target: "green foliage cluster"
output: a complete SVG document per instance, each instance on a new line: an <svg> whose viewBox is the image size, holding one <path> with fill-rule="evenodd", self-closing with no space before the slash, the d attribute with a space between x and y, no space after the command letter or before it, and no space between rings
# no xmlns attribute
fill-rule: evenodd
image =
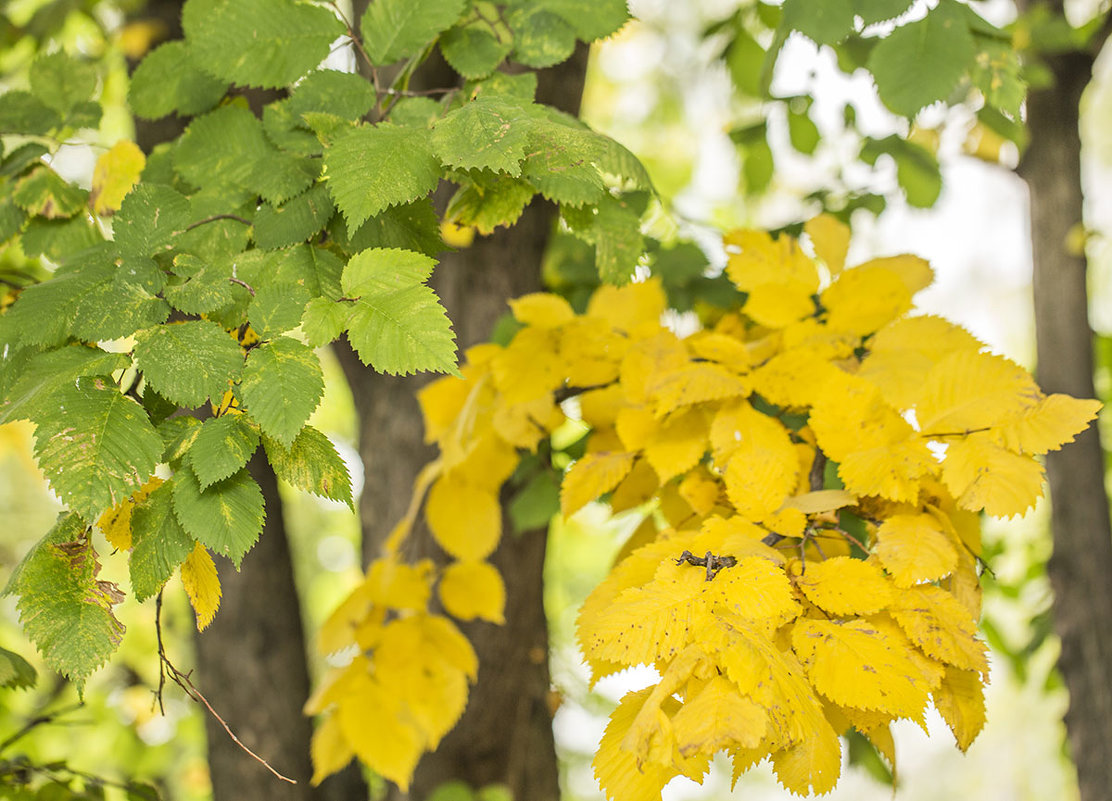
<svg viewBox="0 0 1112 801"><path fill-rule="evenodd" d="M430 196L444 180L457 186L447 211L451 221L485 232L513 223L536 194L558 204L569 225L594 251L603 280L627 281L642 253L640 221L650 180L630 152L566 115L534 101L536 70L565 60L578 43L613 34L628 18L622 0L488 3L459 0L376 0L360 20L348 21L331 5L285 0L188 0L183 9L184 40L163 43L138 64L128 99L137 116L154 119L173 113L190 120L181 136L149 153L139 178L114 209L55 171L54 157L64 142L99 123L102 85L96 64L64 51L46 52L31 63L27 85L0 98L0 133L6 134L0 170L0 238L55 267L47 280L9 292L0 325L0 423L26 418L36 425L35 458L69 511L24 559L5 590L18 596L23 625L50 666L80 683L116 648L124 629L112 612L123 590L97 578L99 561L87 534L104 514L128 508L130 590L140 599L154 596L198 545L239 563L257 539L265 517L263 497L246 465L259 447L280 477L311 493L352 504L347 468L325 435L307 424L323 393L322 369L313 348L345 336L364 363L382 372L456 371L455 343L449 320L428 282L444 244ZM460 87L410 91L414 74L435 48L466 79ZM362 73L338 72L322 64L334 47L352 44ZM240 95L249 89L280 89L257 116ZM510 60L531 69L505 70Z"/></svg>

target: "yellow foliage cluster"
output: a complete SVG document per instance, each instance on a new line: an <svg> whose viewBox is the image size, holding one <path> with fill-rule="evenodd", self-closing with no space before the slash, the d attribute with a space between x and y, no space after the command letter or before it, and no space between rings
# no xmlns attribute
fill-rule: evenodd
<svg viewBox="0 0 1112 801"><path fill-rule="evenodd" d="M794 238L744 230L727 235L728 276L745 295L744 305L684 339L662 324L666 303L657 281L598 289L582 315L555 294L533 294L510 303L520 329L508 345L471 348L460 378L442 378L420 394L429 438L442 454L420 477L413 505L383 558L324 630L326 651L357 643L359 655L310 703L310 712L329 712L314 749L318 781L355 755L404 787L423 749L432 749L462 711L476 662L458 628L427 605L437 584L443 610L460 619L501 619L503 594L497 573L486 561L501 537L499 490L525 453L534 452L571 415L590 428L586 451L563 476L561 500L565 516L604 498L614 512L639 508L647 514L609 575L587 600L579 616L579 643L596 679L631 665L653 665L661 680L620 700L593 763L601 786L614 801L649 800L677 774L700 781L713 754L725 750L733 760L735 776L768 757L783 785L795 793L827 792L839 778L841 734L853 727L894 759L889 723L902 717L920 722L931 699L965 750L984 724L985 647L978 639L980 514L1023 514L1042 494L1042 468L1036 457L1072 439L1097 414L1097 402L1043 394L1028 373L938 316L908 316L914 294L932 281L930 266L912 255L878 259L845 269L849 230L825 216L805 228L814 258ZM438 544L456 561L443 570L399 562L396 548L417 517L426 489L425 517Z"/></svg>

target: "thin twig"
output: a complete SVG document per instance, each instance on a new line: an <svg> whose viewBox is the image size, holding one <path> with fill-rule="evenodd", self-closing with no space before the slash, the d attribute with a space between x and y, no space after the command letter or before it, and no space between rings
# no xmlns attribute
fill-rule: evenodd
<svg viewBox="0 0 1112 801"><path fill-rule="evenodd" d="M243 743L195 685L191 681L188 674L182 673L172 664L166 655L161 636L160 616L162 600L162 594L160 590L156 603L156 631L158 639L158 653L160 660L159 706L162 706L162 692L166 672L172 680L176 684L194 701L203 704L210 714L219 722L233 742L280 780L293 784L297 784L296 780L287 777L275 770L272 766Z"/></svg>
<svg viewBox="0 0 1112 801"><path fill-rule="evenodd" d="M53 712L41 714L29 720L26 724L13 734L0 743L0 753L4 752L7 748L37 727L44 724L50 723L61 716L77 710L84 706L81 702Z"/></svg>
<svg viewBox="0 0 1112 801"><path fill-rule="evenodd" d="M948 437L956 437L965 436L976 433L983 433L991 430L991 427L986 426L977 428L960 431L932 433L920 433L920 438L929 439L936 439Z"/></svg>
<svg viewBox="0 0 1112 801"><path fill-rule="evenodd" d="M255 296L256 293L252 286L244 281L233 276L228 278L228 281L232 283L243 287L247 289L252 296Z"/></svg>
<svg viewBox="0 0 1112 801"><path fill-rule="evenodd" d="M235 214L224 213L211 216L195 222L187 226L185 231L189 231L206 224L226 219L233 220L249 226L252 224L250 220Z"/></svg>
<svg viewBox="0 0 1112 801"><path fill-rule="evenodd" d="M388 88L382 91L388 96L417 97L443 95L459 92L461 87L444 87L424 90L413 90Z"/></svg>

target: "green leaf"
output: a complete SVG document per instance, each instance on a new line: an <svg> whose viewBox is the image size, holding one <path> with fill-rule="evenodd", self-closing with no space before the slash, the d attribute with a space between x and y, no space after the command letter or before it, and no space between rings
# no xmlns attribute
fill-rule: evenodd
<svg viewBox="0 0 1112 801"><path fill-rule="evenodd" d="M325 112L356 122L369 112L375 103L374 89L367 79L358 74L327 69L313 71L301 81L293 91L286 105L293 117L300 121L302 113L313 112Z"/></svg>
<svg viewBox="0 0 1112 801"><path fill-rule="evenodd" d="M100 282L110 279L116 270L112 265L101 262L95 262L81 269L58 271L50 280L25 288L6 315L23 343L51 346L60 345L68 338L74 311L85 293Z"/></svg>
<svg viewBox="0 0 1112 801"><path fill-rule="evenodd" d="M793 148L803 154L812 155L815 151L821 138L818 128L805 111L797 111L789 108L788 117L789 139Z"/></svg>
<svg viewBox="0 0 1112 801"><path fill-rule="evenodd" d="M197 433L188 452L189 463L202 491L214 483L229 477L244 467L259 445L259 434L243 414L226 414L220 417L207 419Z"/></svg>
<svg viewBox="0 0 1112 801"><path fill-rule="evenodd" d="M479 21L471 24L453 27L440 37L439 46L442 54L450 66L463 76L470 79L482 78L490 74L512 50L511 44L498 40L489 24L484 21Z"/></svg>
<svg viewBox="0 0 1112 801"><path fill-rule="evenodd" d="M321 297L311 299L305 309L301 322L302 328L308 343L311 347L320 347L336 340L347 327L351 309L348 303Z"/></svg>
<svg viewBox="0 0 1112 801"><path fill-rule="evenodd" d="M604 182L595 164L601 159L606 150L604 138L590 130L574 124L552 124L536 127L531 138L530 153L523 166L523 175L548 199L554 202L575 206L597 202L605 190Z"/></svg>
<svg viewBox="0 0 1112 801"><path fill-rule="evenodd" d="M71 331L74 336L90 342L114 339L130 336L138 330L162 323L168 318L171 310L169 304L161 298L153 295L139 284L127 280L128 267L125 262L116 271L116 275L91 287L79 300L74 309Z"/></svg>
<svg viewBox="0 0 1112 801"><path fill-rule="evenodd" d="M409 374L423 369L456 374L455 343L449 320L432 290L424 284L436 263L425 255L398 249L369 249L354 256L345 268L342 278L342 287L346 296L353 299L349 323L348 338L363 363L372 365L378 371L393 374Z"/></svg>
<svg viewBox="0 0 1112 801"><path fill-rule="evenodd" d="M594 223L594 237L596 249L596 261L600 279L606 283L621 285L629 282L644 249L643 239L640 230L640 216L627 204L618 199L606 197L603 203L599 204Z"/></svg>
<svg viewBox="0 0 1112 801"><path fill-rule="evenodd" d="M328 186L336 205L343 214L349 229L358 228L364 221L390 207L413 201L432 192L438 184L441 170L430 149L429 134L425 129L404 127L385 123L374 126L359 126L344 130L334 138L324 157Z"/></svg>
<svg viewBox="0 0 1112 801"><path fill-rule="evenodd" d="M328 499L344 502L354 510L350 477L345 463L327 436L311 426L305 426L288 448L269 437L263 437L263 443L267 456L277 476L297 488Z"/></svg>
<svg viewBox="0 0 1112 801"><path fill-rule="evenodd" d="M194 546L193 538L186 534L173 513L172 482L162 484L133 509L131 520L132 550L129 561L131 586L137 600L142 601L157 594L179 565L188 557Z"/></svg>
<svg viewBox="0 0 1112 801"><path fill-rule="evenodd" d="M943 0L922 19L899 27L876 45L869 58L868 67L874 77L881 100L893 111L912 118L921 108L948 97L972 65L976 55L976 46L964 15L952 0Z"/></svg>
<svg viewBox="0 0 1112 801"><path fill-rule="evenodd" d="M904 191L909 205L918 208L930 208L941 194L942 179L937 159L928 151L915 143L909 142L896 135L891 135L881 140L867 139L861 151L861 159L873 165L880 154L888 154L895 160L897 171L897 182Z"/></svg>
<svg viewBox="0 0 1112 801"><path fill-rule="evenodd" d="M507 23L513 32L515 60L528 66L538 69L549 67L561 63L572 55L576 44L576 32L570 23L556 13L540 8L519 7L512 10L507 19Z"/></svg>
<svg viewBox="0 0 1112 801"><path fill-rule="evenodd" d="M0 176L7 177L13 177L22 173L29 167L40 163L43 157L49 154L49 149L36 142L28 142L17 147L5 154L0 165ZM2 96L6 100L11 94Z"/></svg>
<svg viewBox="0 0 1112 801"><path fill-rule="evenodd" d="M490 235L496 227L512 225L519 219L525 208L536 193L534 186L524 179L512 177L504 173L495 173L488 170L475 170L458 175L459 189L452 197L445 212L446 218L458 224L474 226L482 235Z"/></svg>
<svg viewBox="0 0 1112 801"><path fill-rule="evenodd" d="M161 460L173 466L181 460L188 452L199 433L202 422L195 417L188 415L167 418L158 424L157 430L163 444L163 452Z"/></svg>
<svg viewBox="0 0 1112 801"><path fill-rule="evenodd" d="M161 325L138 333L135 353L137 364L149 384L164 397L185 407L194 408L211 399L219 400L243 371L243 354L237 342L217 324L210 321L199 320Z"/></svg>
<svg viewBox="0 0 1112 801"><path fill-rule="evenodd" d="M37 679L37 672L21 655L0 647L0 688L11 689L19 689L33 687Z"/></svg>
<svg viewBox="0 0 1112 801"><path fill-rule="evenodd" d="M219 78L242 85L269 88L277 88L289 85L318 65L328 56L333 42L346 32L342 23L328 8L286 0L187 0L182 11L182 25L197 64Z"/></svg>
<svg viewBox="0 0 1112 801"><path fill-rule="evenodd" d="M798 31L819 44L836 44L854 30L854 7L853 0L823 0L817 3L812 0L784 0L781 25L789 29Z"/></svg>
<svg viewBox="0 0 1112 801"><path fill-rule="evenodd" d="M248 186L268 202L275 205L281 204L307 190L320 175L320 160L272 149L265 158L261 158L255 162L248 180Z"/></svg>
<svg viewBox="0 0 1112 801"><path fill-rule="evenodd" d="M176 275L186 278L184 283L172 284L165 287L164 296L175 308L188 314L210 314L231 305L236 299L235 289L239 288L228 280L231 276L231 265L222 263L208 264L189 254L180 254L175 257L173 270Z"/></svg>
<svg viewBox="0 0 1112 801"><path fill-rule="evenodd" d="M29 214L54 219L71 217L84 209L88 199L88 192L70 184L48 167L42 166L36 168L17 183L12 197L15 203Z"/></svg>
<svg viewBox="0 0 1112 801"><path fill-rule="evenodd" d="M62 514L53 529L23 558L3 593L20 595L17 606L24 631L38 649L50 667L75 681L80 692L86 678L104 663L120 643L125 627L113 615L113 606L123 600L123 594L114 583L97 580L100 565L87 535L85 523L75 514Z"/></svg>
<svg viewBox="0 0 1112 801"><path fill-rule="evenodd" d="M865 26L893 19L903 14L911 6L912 0L853 0L854 12L862 19Z"/></svg>
<svg viewBox="0 0 1112 801"><path fill-rule="evenodd" d="M372 63L376 65L386 65L415 54L438 35L453 25L465 9L463 0L374 0L363 15L360 25L364 47Z"/></svg>
<svg viewBox="0 0 1112 801"><path fill-rule="evenodd" d="M187 466L183 466L175 475L172 483L175 515L186 532L214 552L229 557L238 569L243 557L257 541L265 520L264 498L258 485L245 468L230 477L214 484L202 492L194 472Z"/></svg>
<svg viewBox="0 0 1112 801"><path fill-rule="evenodd" d="M20 241L24 254L30 257L45 256L56 263L63 263L80 253L103 241L102 235L92 220L84 215L79 215L66 220L49 220L42 218L32 218L22 233Z"/></svg>
<svg viewBox="0 0 1112 801"><path fill-rule="evenodd" d="M515 7L530 6L549 11L561 17L572 26L578 38L586 43L607 37L619 30L629 18L626 0L512 0L510 5Z"/></svg>
<svg viewBox="0 0 1112 801"><path fill-rule="evenodd" d="M248 309L248 319L252 327L262 339L271 339L298 326L305 308L311 297L310 291L300 284L288 282L274 282L259 288Z"/></svg>
<svg viewBox="0 0 1112 801"><path fill-rule="evenodd" d="M764 48L743 28L737 34L725 53L725 62L734 85L739 91L752 97L759 97L761 91L760 80L761 70L766 54Z"/></svg>
<svg viewBox="0 0 1112 801"><path fill-rule="evenodd" d="M260 164L264 164L279 153L267 140L259 121L250 110L238 105L226 105L193 120L174 149L174 166L184 179L199 187L228 187L238 189L250 186Z"/></svg>
<svg viewBox="0 0 1112 801"><path fill-rule="evenodd" d="M322 295L333 299L341 297L340 278L344 265L340 258L325 248L303 244L270 255L267 264L270 279L275 282L290 282L303 286L314 296Z"/></svg>
<svg viewBox="0 0 1112 801"><path fill-rule="evenodd" d="M22 419L33 420L43 413L48 414L57 409L56 395L82 376L96 375L107 376L130 365L130 358L124 354L107 352L82 345L73 345L33 356L21 370L10 390L0 403L0 424Z"/></svg>
<svg viewBox="0 0 1112 801"><path fill-rule="evenodd" d="M188 199L170 186L146 183L142 183L125 196L120 208L113 219L113 231L114 239L122 254L149 256L171 249L176 236L188 227L190 216L190 204Z"/></svg>
<svg viewBox="0 0 1112 801"><path fill-rule="evenodd" d="M318 404L323 393L323 375L318 358L310 348L289 337L280 337L251 350L248 356L240 389L246 412L259 424L264 433L287 446L292 442Z"/></svg>
<svg viewBox="0 0 1112 801"><path fill-rule="evenodd" d="M538 473L517 494L509 504L508 511L516 533L522 533L533 530L546 528L554 515L560 511L560 485L558 479L551 471L546 470Z"/></svg>
<svg viewBox="0 0 1112 801"><path fill-rule="evenodd" d="M1018 121L1021 117L1021 107L1026 97L1027 84L1021 76L1021 68L1019 53L1009 45L979 37L978 42L980 47L971 70L971 80L984 96L987 105L1002 110Z"/></svg>
<svg viewBox="0 0 1112 801"><path fill-rule="evenodd" d="M100 377L81 377L55 395L58 406L50 415L40 415L35 435L35 456L53 488L68 506L87 520L94 521L106 510L130 495L150 478L163 450L162 442L142 407L133 400L121 394L111 381Z"/></svg>
<svg viewBox="0 0 1112 801"><path fill-rule="evenodd" d="M131 77L128 98L129 105L136 115L148 119L157 119L175 112L183 117L196 115L209 110L218 103L228 89L228 82L210 76L194 61L193 50L183 40L164 43L148 54L137 66Z"/></svg>
<svg viewBox="0 0 1112 801"><path fill-rule="evenodd" d="M279 207L268 204L261 206L255 216L254 225L255 240L259 247L266 249L277 249L304 241L322 230L332 216L335 208L331 199L328 187L324 185L317 185Z"/></svg>
<svg viewBox="0 0 1112 801"><path fill-rule="evenodd" d="M10 133L32 135L43 135L61 126L62 118L58 112L46 105L43 101L26 91L18 90L7 92L0 97L0 133Z"/></svg>
<svg viewBox="0 0 1112 801"><path fill-rule="evenodd" d="M432 257L447 249L440 235L440 220L430 201L424 198L410 203L392 207L370 218L353 232L349 232L341 217L335 218L332 235L345 251L353 253L373 247L398 248L417 251Z"/></svg>
<svg viewBox="0 0 1112 801"><path fill-rule="evenodd" d="M503 98L493 98L482 96L449 113L434 125L431 141L434 153L443 163L462 169L488 169L505 172L515 177L521 175L521 163L525 157L533 120L527 107Z"/></svg>
<svg viewBox="0 0 1112 801"><path fill-rule="evenodd" d="M68 114L78 104L91 98L97 86L97 75L95 67L89 62L75 58L64 51L59 50L52 53L39 55L32 64L29 76L31 91L40 100L48 106L64 115Z"/></svg>

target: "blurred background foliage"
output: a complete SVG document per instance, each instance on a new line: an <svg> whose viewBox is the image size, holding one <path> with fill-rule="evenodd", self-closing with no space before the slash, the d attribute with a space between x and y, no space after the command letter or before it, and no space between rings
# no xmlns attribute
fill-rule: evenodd
<svg viewBox="0 0 1112 801"><path fill-rule="evenodd" d="M972 106L922 114L913 128L884 110L867 80L838 72L831 55L796 37L788 41L765 101L750 82L768 12L745 0L645 0L631 3L637 20L594 52L583 107L587 122L629 146L645 163L668 209L649 220L652 233L667 242L677 230L694 243L652 253L657 264L694 264L696 269L668 271L670 297L680 312L690 311L695 296L706 298L717 258L713 230L744 225L779 227L824 208L837 210L854 223L856 259L908 249L933 260L939 285L923 297L925 307L967 325L996 350L1029 365L1033 354L1024 189L1010 172L1019 151ZM209 795L201 709L170 686L157 704L159 678L153 603L126 602L119 610L129 632L117 657L89 681L84 697L43 667L18 627L14 598L0 600L0 646L25 657L38 672L33 688L0 690L0 799L147 798L147 784L165 798L193 801ZM1022 521L987 521L984 634L994 653L988 727L964 758L932 722L930 738L910 724L896 731L900 798L1032 799L1076 797L1075 780L1063 752L1065 692L1053 667L1058 648L1049 623L1050 591L1045 569L1050 547L1044 508ZM59 46L97 63L105 112L96 129L80 129L59 153L55 165L66 177L88 179L101 149L134 134L126 99L128 65L163 35L155 23L135 22L144 0L9 0L0 4L0 89L21 88L34 55ZM608 570L620 544L640 520L636 512L611 519L596 505L565 521L553 520L546 574L546 602L552 633L553 707L568 801L600 798L589 764L610 707L636 676L604 681L591 692L573 640L578 605ZM342 506L288 490L283 497L307 631L313 632L359 577L358 520ZM1112 304L1103 303L1112 291L1112 253L1103 236L1112 207L1099 188L1112 163L1112 141L1100 121L1112 113L1112 81L1099 77L1089 94L1084 127L1092 215L1079 243L1094 257L1094 319L1099 335L1098 391L1106 402L1112 390ZM0 583L61 509L32 463L28 425L0 427ZM353 405L339 368L324 352L328 390L311 423L330 435L357 474ZM549 254L546 277L581 304L596 280L578 240L562 236ZM852 742L848 757L855 765L832 796L836 798L888 798L892 771ZM173 583L167 589L161 624L169 653L183 671L189 667L195 626L185 596ZM38 280L44 268L13 245L0 252L0 281L16 287ZM702 786L670 785L665 798L723 797L730 779L720 768ZM783 797L769 770L746 775L736 794L751 799ZM1010 2L976 3L979 11L1002 25L1015 13ZM124 563L107 556L103 578L124 582ZM1099 7L1075 2L1074 23L1081 26ZM466 790L445 787L442 801L450 801ZM312 648L309 662L316 673L323 667Z"/></svg>

